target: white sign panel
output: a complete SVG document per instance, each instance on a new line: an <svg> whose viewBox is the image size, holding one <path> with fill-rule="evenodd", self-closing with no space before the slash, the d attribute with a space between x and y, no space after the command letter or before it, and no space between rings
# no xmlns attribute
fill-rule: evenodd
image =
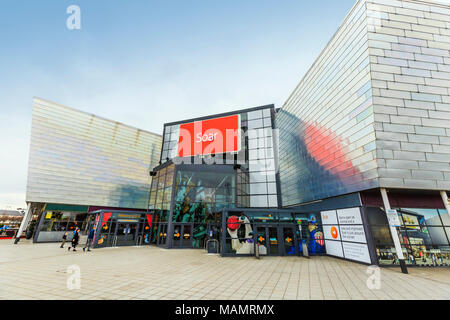
<svg viewBox="0 0 450 320"><path fill-rule="evenodd" d="M400 227L401 224L400 221L398 214L396 210L387 210L386 215L387 213L388 222L390 226L395 227Z"/></svg>
<svg viewBox="0 0 450 320"><path fill-rule="evenodd" d="M325 239L332 240L341 240L341 238L339 228L337 225L323 225L324 237Z"/></svg>
<svg viewBox="0 0 450 320"><path fill-rule="evenodd" d="M348 208L350 209L345 209L337 210L338 219L340 225L344 224L348 225L363 224L362 220L360 210L359 208Z"/></svg>
<svg viewBox="0 0 450 320"><path fill-rule="evenodd" d="M363 224L361 212L359 207L351 208L327 211L321 212L322 221L327 254L347 259L365 263L371 263L371 260L367 244L367 240Z"/></svg>
<svg viewBox="0 0 450 320"><path fill-rule="evenodd" d="M362 244L346 242L342 242L342 244L344 252L344 258L349 259L365 263L371 263L371 261L367 245L366 244Z"/></svg>
<svg viewBox="0 0 450 320"><path fill-rule="evenodd" d="M324 225L335 225L338 223L337 219L336 210L333 210L329 211L325 211L321 212L321 217L323 226Z"/></svg>
<svg viewBox="0 0 450 320"><path fill-rule="evenodd" d="M340 229L340 234L342 241L358 242L362 243L366 243L366 238L364 229L363 225L342 225L338 228Z"/></svg>
<svg viewBox="0 0 450 320"><path fill-rule="evenodd" d="M335 256L343 258L344 257L342 247L342 242L338 241L335 241L325 240L326 252L329 255Z"/></svg>

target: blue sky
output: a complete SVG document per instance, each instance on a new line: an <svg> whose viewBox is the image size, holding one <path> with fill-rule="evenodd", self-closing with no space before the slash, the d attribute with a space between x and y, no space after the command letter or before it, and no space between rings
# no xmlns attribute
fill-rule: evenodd
<svg viewBox="0 0 450 320"><path fill-rule="evenodd" d="M243 108L273 103L280 108L340 25L356 0L227 0L120 0L113 1L99 0L45 0L39 1L17 0L3 0L0 15L0 89L1 101L0 134L2 145L0 157L0 207L8 205L15 207L24 205L31 120L32 97L36 96L161 134L163 123ZM81 8L81 30L67 30L66 25L66 8L73 3Z"/></svg>

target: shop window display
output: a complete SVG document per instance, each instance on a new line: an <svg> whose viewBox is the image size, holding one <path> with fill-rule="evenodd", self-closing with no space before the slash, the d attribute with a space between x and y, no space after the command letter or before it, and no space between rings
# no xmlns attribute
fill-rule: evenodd
<svg viewBox="0 0 450 320"><path fill-rule="evenodd" d="M202 172L198 172L178 171L176 181L173 210L172 222L180 222L184 223L188 222L203 223L212 222L216 220L216 214L224 208L233 207L235 202L234 197L235 190L234 185L234 174L216 173L214 174Z"/></svg>
<svg viewBox="0 0 450 320"><path fill-rule="evenodd" d="M86 224L87 213L82 214L62 211L46 211L42 214L44 215L42 224L40 229L41 233L43 231L73 231L78 226L82 232L85 232Z"/></svg>
<svg viewBox="0 0 450 320"><path fill-rule="evenodd" d="M225 253L234 253L238 255L253 255L255 251L254 237L253 228L249 218L243 212L240 216L232 215L228 217L226 226L227 230L225 249ZM267 254L267 247L263 244L258 242L259 248L259 252L262 256Z"/></svg>
<svg viewBox="0 0 450 320"><path fill-rule="evenodd" d="M225 221L226 227L225 243L223 247L224 254L231 255L254 255L256 245L258 246L260 255L282 255L286 256L303 255L303 244L307 245L308 249L310 255L319 255L325 253L325 247L322 228L319 214L294 214L287 212L262 212L255 211L241 212L229 211Z"/></svg>
<svg viewBox="0 0 450 320"><path fill-rule="evenodd" d="M407 264L411 265L434 266L441 266L450 265L450 256L449 237L448 231L444 223L445 219L442 213L446 210L436 209L396 208L402 224L397 230L402 248ZM392 239L385 213L383 208L367 208L369 221L376 249L379 264L384 265L398 264L398 259Z"/></svg>

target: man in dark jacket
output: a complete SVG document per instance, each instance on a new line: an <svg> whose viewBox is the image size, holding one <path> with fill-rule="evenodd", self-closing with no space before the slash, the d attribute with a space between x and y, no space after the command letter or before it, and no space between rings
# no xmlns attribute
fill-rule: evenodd
<svg viewBox="0 0 450 320"><path fill-rule="evenodd" d="M76 246L78 245L79 239L79 228L77 227L73 235L72 242L73 251L75 252L76 250ZM70 251L71 247L69 245L68 250L69 251Z"/></svg>
<svg viewBox="0 0 450 320"><path fill-rule="evenodd" d="M91 252L90 247L93 241L95 233L95 229L97 228L93 227L90 231L88 235L87 241L85 247L83 249L84 252L87 246L88 251L87 249L88 253L90 250Z"/></svg>

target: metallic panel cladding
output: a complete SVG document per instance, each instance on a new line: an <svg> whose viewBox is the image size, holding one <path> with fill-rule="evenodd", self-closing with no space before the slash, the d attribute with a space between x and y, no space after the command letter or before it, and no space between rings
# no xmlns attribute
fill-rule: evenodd
<svg viewBox="0 0 450 320"><path fill-rule="evenodd" d="M450 6L428 1L394 0L359 0L355 5L337 32L277 115L276 123L280 133L280 184L283 206L289 206L378 187L428 190L450 190Z"/></svg>
<svg viewBox="0 0 450 320"><path fill-rule="evenodd" d="M151 180L149 170L158 164L162 142L162 136L138 129L44 100L36 98L33 101L32 123L26 201L31 202L102 206L141 209L147 209Z"/></svg>
<svg viewBox="0 0 450 320"><path fill-rule="evenodd" d="M374 120L372 101L372 83L370 78L367 27L365 1L358 1L337 32L311 68L277 114L276 125L280 133L279 141L280 185L283 206L289 206L331 197L366 189L377 187L377 171Z"/></svg>
<svg viewBox="0 0 450 320"><path fill-rule="evenodd" d="M371 74L373 85L373 97L377 143L377 152L379 180L380 187L434 190L450 190L450 6L437 4L430 1L401 1L367 0L368 30Z"/></svg>

